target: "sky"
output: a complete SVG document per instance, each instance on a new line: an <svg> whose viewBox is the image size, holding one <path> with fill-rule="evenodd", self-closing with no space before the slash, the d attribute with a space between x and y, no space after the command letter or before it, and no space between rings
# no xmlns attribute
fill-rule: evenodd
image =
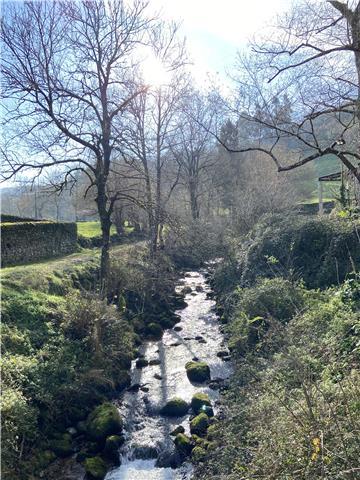
<svg viewBox="0 0 360 480"><path fill-rule="evenodd" d="M292 0L151 0L151 4L162 12L165 18L182 21L182 30L187 39L187 46L194 63L193 71L196 78L201 81L208 72L213 75L219 74L223 78L227 71L234 63L236 52L245 46L248 40L265 25L271 25L276 15L291 8Z"/></svg>
<svg viewBox="0 0 360 480"><path fill-rule="evenodd" d="M234 63L237 51L245 47L248 40L265 26L273 24L275 16L290 8L293 0L150 0L150 4L153 9L161 14L162 18L182 22L181 32L187 37L187 49L194 64L192 68L193 75L200 86L204 86L209 76L213 79L217 77L219 83L226 83L226 70L230 70ZM0 187L9 186L13 182L5 182Z"/></svg>

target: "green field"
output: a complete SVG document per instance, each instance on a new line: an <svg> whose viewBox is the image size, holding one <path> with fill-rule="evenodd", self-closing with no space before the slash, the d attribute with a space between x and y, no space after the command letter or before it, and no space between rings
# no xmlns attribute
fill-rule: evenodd
<svg viewBox="0 0 360 480"><path fill-rule="evenodd" d="M101 235L101 231L100 222L98 221L90 221L86 222L77 222L77 225L78 235L81 235L87 238L91 238L100 236ZM111 234L117 234L116 229L114 225L112 225L111 228Z"/></svg>

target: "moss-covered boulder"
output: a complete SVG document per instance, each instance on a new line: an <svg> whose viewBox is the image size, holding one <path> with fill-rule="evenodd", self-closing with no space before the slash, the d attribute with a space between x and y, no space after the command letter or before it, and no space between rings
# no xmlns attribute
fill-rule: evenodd
<svg viewBox="0 0 360 480"><path fill-rule="evenodd" d="M160 340L163 334L163 329L160 324L156 323L151 323L146 326L146 335L150 338L156 340Z"/></svg>
<svg viewBox="0 0 360 480"><path fill-rule="evenodd" d="M72 454L73 453L72 442L72 438L70 434L69 433L65 433L63 434L58 436L52 440L50 442L50 448L54 453L57 456L63 458L68 456Z"/></svg>
<svg viewBox="0 0 360 480"><path fill-rule="evenodd" d="M200 392L195 394L192 398L191 403L191 407L194 413L196 414L200 413L201 407L206 406L211 407L211 402L208 395Z"/></svg>
<svg viewBox="0 0 360 480"><path fill-rule="evenodd" d="M101 457L98 456L94 457L86 458L84 462L84 466L87 476L92 480L102 480L105 478L107 471L107 466L105 462Z"/></svg>
<svg viewBox="0 0 360 480"><path fill-rule="evenodd" d="M193 448L193 444L190 438L185 435L186 434L180 433L178 434L177 434L175 439L174 442L177 449L181 454L185 455L189 455L191 452Z"/></svg>
<svg viewBox="0 0 360 480"><path fill-rule="evenodd" d="M170 435L175 436L180 433L185 433L185 428L181 425L177 426L170 434Z"/></svg>
<svg viewBox="0 0 360 480"><path fill-rule="evenodd" d="M99 441L105 440L106 437L110 435L121 433L123 427L123 423L117 408L112 403L104 403L93 410L88 417L86 421L86 432L89 437L94 440Z"/></svg>
<svg viewBox="0 0 360 480"><path fill-rule="evenodd" d="M200 437L205 435L208 427L209 425L209 420L208 416L204 413L200 413L200 414L193 418L193 419L190 423L190 429L191 433L200 436Z"/></svg>
<svg viewBox="0 0 360 480"><path fill-rule="evenodd" d="M165 416L178 417L179 417L183 416L187 414L189 409L189 405L187 402L180 398L174 398L170 400L169 400L160 411L161 414Z"/></svg>
<svg viewBox="0 0 360 480"><path fill-rule="evenodd" d="M115 465L119 465L120 463L119 454L119 450L120 446L124 443L124 437L122 436L116 435L112 435L106 438L105 446L103 452L104 457L108 460L113 464Z"/></svg>
<svg viewBox="0 0 360 480"><path fill-rule="evenodd" d="M199 446L195 446L192 451L191 454L191 459L195 462L199 462L203 461L206 457L206 451L203 447Z"/></svg>
<svg viewBox="0 0 360 480"><path fill-rule="evenodd" d="M192 382L203 383L209 380L210 380L210 369L208 365L204 362L200 362L190 361L191 362L187 362L185 366L187 375L190 381Z"/></svg>

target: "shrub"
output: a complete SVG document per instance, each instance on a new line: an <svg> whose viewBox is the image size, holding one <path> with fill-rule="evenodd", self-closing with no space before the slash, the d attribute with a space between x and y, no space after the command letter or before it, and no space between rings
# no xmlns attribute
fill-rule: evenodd
<svg viewBox="0 0 360 480"><path fill-rule="evenodd" d="M304 302L304 294L303 290L300 286L282 278L279 277L271 279L261 279L257 281L254 287L250 288L237 289L236 309L245 313L249 318L262 317L271 317L284 322L288 321L298 312L303 308Z"/></svg>
<svg viewBox="0 0 360 480"><path fill-rule="evenodd" d="M346 219L333 219L322 217L291 216L287 217L272 215L264 218L250 233L248 245L243 263L242 284L247 285L254 283L258 276L272 277L280 275L302 278L307 286L311 288L322 288L342 282L349 273L360 266L360 251L357 230L359 226Z"/></svg>

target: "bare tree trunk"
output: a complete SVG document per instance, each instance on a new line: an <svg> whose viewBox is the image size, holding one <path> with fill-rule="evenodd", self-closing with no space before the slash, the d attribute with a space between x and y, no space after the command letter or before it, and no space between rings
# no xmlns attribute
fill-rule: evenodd
<svg viewBox="0 0 360 480"><path fill-rule="evenodd" d="M200 214L198 202L197 191L197 186L195 182L191 180L189 184L190 202L192 219L195 221L199 219Z"/></svg>
<svg viewBox="0 0 360 480"><path fill-rule="evenodd" d="M110 257L109 253L110 247L110 237L111 219L110 221L111 212L107 208L107 198L105 186L106 186L106 181L101 181L98 185L98 196L96 200L97 204L101 227L102 235L101 261L100 264L100 288L101 294L104 298L106 296L108 285L108 279L110 268Z"/></svg>

